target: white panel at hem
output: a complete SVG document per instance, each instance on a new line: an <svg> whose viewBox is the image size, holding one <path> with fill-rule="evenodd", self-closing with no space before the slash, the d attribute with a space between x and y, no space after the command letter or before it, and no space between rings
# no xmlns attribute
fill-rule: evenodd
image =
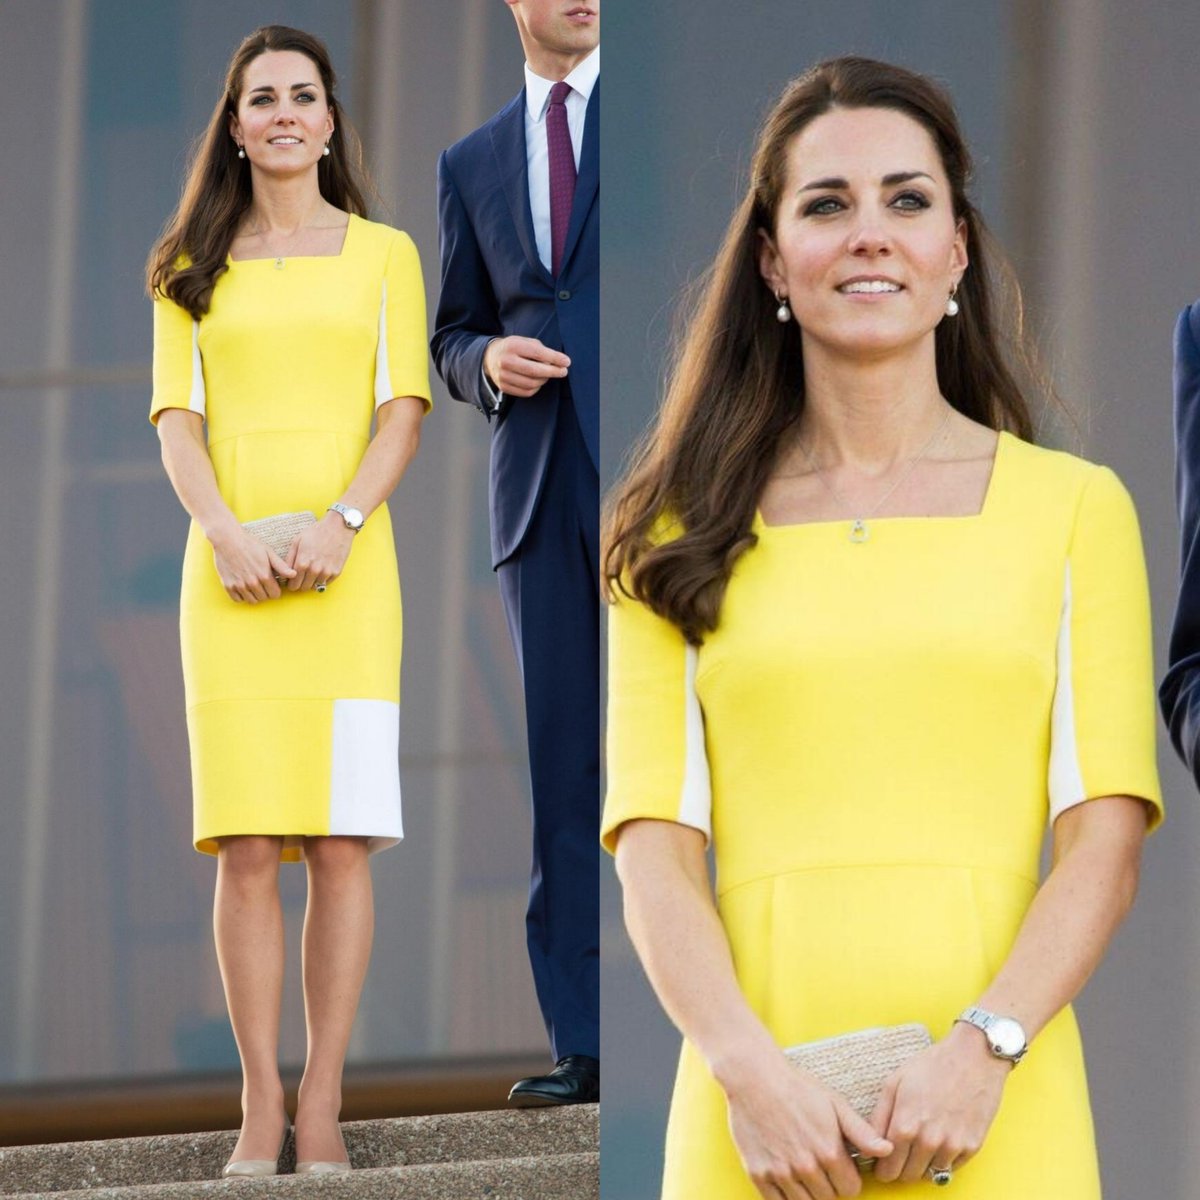
<svg viewBox="0 0 1200 1200"><path fill-rule="evenodd" d="M1072 641L1071 637L1072 603L1071 567L1068 561L1065 572L1063 600L1057 644L1057 677L1051 717L1051 740L1048 782L1051 823L1065 810L1087 799L1079 757L1072 673Z"/></svg>
<svg viewBox="0 0 1200 1200"><path fill-rule="evenodd" d="M333 728L331 766L330 835L366 836L371 853L393 845L403 837L398 759L399 705L394 702L368 699L335 699L333 703Z"/></svg>
<svg viewBox="0 0 1200 1200"><path fill-rule="evenodd" d="M695 685L698 657L697 647L689 644L686 648L685 683L685 752L684 777L677 818L678 822L695 828L703 832L707 843L711 841L711 812L712 804L710 771L706 753L703 715Z"/></svg>
<svg viewBox="0 0 1200 1200"><path fill-rule="evenodd" d="M374 401L376 410L394 397L391 387L387 332L387 283L385 279L382 286L382 294L379 314L377 351L375 377L375 397Z"/></svg>

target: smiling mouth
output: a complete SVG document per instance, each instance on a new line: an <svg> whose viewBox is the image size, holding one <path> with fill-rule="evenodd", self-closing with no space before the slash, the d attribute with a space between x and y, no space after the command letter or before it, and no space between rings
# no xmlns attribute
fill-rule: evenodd
<svg viewBox="0 0 1200 1200"><path fill-rule="evenodd" d="M840 293L849 295L858 294L894 294L903 290L902 286L892 281L886 280L855 280L838 286L836 290Z"/></svg>
<svg viewBox="0 0 1200 1200"><path fill-rule="evenodd" d="M269 144L274 145L288 146L301 144L301 139L293 137L287 136L269 139Z"/></svg>
<svg viewBox="0 0 1200 1200"><path fill-rule="evenodd" d="M570 18L577 19L590 19L596 16L594 10L588 8L580 7L568 11L565 15Z"/></svg>

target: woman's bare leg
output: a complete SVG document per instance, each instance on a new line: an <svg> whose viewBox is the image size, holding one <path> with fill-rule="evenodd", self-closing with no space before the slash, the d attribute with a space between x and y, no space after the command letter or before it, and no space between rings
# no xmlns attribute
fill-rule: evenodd
<svg viewBox="0 0 1200 1200"><path fill-rule="evenodd" d="M232 1160L276 1158L287 1119L278 1064L279 1025L285 953L282 911L277 884L282 838L266 836L239 836L220 839L214 914L214 934L227 1005L242 1064L243 1078L241 1133Z"/></svg>
<svg viewBox="0 0 1200 1200"><path fill-rule="evenodd" d="M307 1062L300 1087L296 1119L297 1160L340 1161L347 1158L338 1123L343 1065L371 952L374 919L373 898L366 838L330 836L304 839L309 888L303 942L303 969L307 1034Z"/></svg>

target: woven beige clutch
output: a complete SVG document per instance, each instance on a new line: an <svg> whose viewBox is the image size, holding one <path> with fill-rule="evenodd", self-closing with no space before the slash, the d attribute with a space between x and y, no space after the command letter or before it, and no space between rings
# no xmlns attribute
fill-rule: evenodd
<svg viewBox="0 0 1200 1200"><path fill-rule="evenodd" d="M867 1029L791 1047L783 1051L789 1060L844 1096L859 1115L868 1120L876 1106L887 1078L907 1060L932 1044L932 1036L922 1024L911 1024ZM860 1170L873 1166L873 1159L856 1157Z"/></svg>
<svg viewBox="0 0 1200 1200"><path fill-rule="evenodd" d="M316 523L316 518L312 512L306 511L278 514L244 523L242 527L261 540L279 557L285 559L296 536L306 528Z"/></svg>

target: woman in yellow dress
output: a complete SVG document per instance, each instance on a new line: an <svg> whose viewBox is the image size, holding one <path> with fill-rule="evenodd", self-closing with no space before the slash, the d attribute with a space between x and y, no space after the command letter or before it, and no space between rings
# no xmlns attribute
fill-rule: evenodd
<svg viewBox="0 0 1200 1200"><path fill-rule="evenodd" d="M402 837L398 760L401 599L387 500L416 450L421 421L429 405L424 294L417 252L406 234L366 219L360 146L335 99L335 76L323 44L301 31L269 25L248 37L232 57L225 88L199 146L178 209L151 255L147 276L155 307L153 412L168 476L192 520L184 559L181 628L194 794L195 848L218 857L214 928L226 997L243 1067L243 1124L227 1175L274 1174L288 1124L276 1056L285 947L277 878L280 861L305 861L310 882L302 952L309 1049L294 1122L299 1171L349 1170L338 1124L342 1067L370 953L374 917L368 855ZM317 517L280 555L242 527L245 521L307 510Z"/></svg>
<svg viewBox="0 0 1200 1200"><path fill-rule="evenodd" d="M947 1183L968 1200L1095 1200L1101 1191L1080 1041L1070 1008L1134 897L1143 835L1160 816L1147 588L1136 518L1128 495L1109 469L1032 444L1029 410L1007 361L990 285L987 233L966 194L970 163L949 98L925 78L879 62L849 58L819 65L789 86L763 125L749 183L691 323L658 422L615 496L607 522L605 576L610 586L609 781L603 836L624 884L628 929L662 1003L685 1037L669 1123L663 1195L671 1200L919 1196ZM780 1048L867 1028L922 1021L936 1040L891 1075L870 1121L782 1055ZM1049 826L1054 866L1039 882L1039 852ZM878 1159L873 1174L859 1175L850 1150ZM715 898L704 858L710 839L716 862Z"/></svg>

